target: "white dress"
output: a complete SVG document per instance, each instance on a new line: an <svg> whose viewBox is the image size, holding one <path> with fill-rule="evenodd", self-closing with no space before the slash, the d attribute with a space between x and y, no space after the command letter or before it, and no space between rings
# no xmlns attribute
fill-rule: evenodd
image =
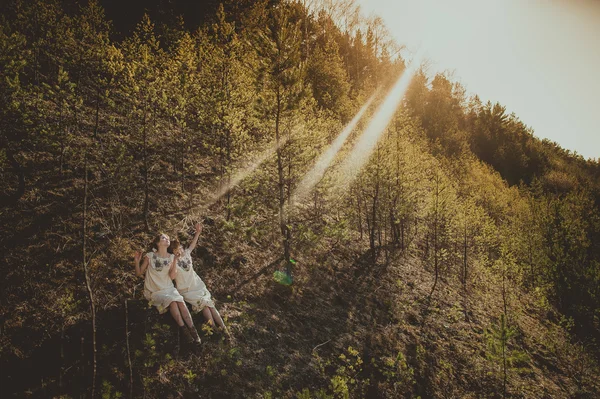
<svg viewBox="0 0 600 399"><path fill-rule="evenodd" d="M206 306L211 307L215 306L210 293L207 289L205 284L193 269L191 254L191 251L187 248L177 262L178 272L175 281L178 290L185 300L187 302L191 304L193 312L199 312Z"/></svg>
<svg viewBox="0 0 600 399"><path fill-rule="evenodd" d="M174 287L173 282L169 275L169 269L175 256L171 254L166 258L159 257L157 253L150 252L145 255L148 257L149 263L145 276L144 295L149 302L151 306L155 306L161 314L166 312L171 302L184 302L183 298Z"/></svg>

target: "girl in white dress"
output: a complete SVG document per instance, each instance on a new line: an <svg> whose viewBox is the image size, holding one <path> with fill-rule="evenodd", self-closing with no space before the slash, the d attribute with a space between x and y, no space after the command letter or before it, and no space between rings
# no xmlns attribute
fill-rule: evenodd
<svg viewBox="0 0 600 399"><path fill-rule="evenodd" d="M138 277L144 276L145 280L144 289L144 295L151 305L156 307L160 314L165 313L168 309L178 325L181 329L185 338L189 342L194 342L199 344L201 342L183 298L174 287L173 282L177 275L177 263L179 255L169 254L167 250L170 244L170 238L165 234L161 234L154 239L152 245L153 251L146 254L141 265L140 262L142 256L141 252L136 252L134 259L135 271Z"/></svg>
<svg viewBox="0 0 600 399"><path fill-rule="evenodd" d="M194 270L191 256L191 252L195 249L202 227L200 223L195 224L195 235L190 245L187 249L183 250L178 240L174 239L170 244L169 251L176 255L180 256L177 262L177 267L178 271L175 280L177 291L184 297L185 301L192 305L192 311L196 313L201 311L210 326L214 326L215 323L229 335L224 323L219 313L216 309L210 293L207 289L205 284Z"/></svg>

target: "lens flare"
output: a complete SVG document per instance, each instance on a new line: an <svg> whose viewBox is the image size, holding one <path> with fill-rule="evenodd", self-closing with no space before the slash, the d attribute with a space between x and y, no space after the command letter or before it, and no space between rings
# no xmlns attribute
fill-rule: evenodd
<svg viewBox="0 0 600 399"><path fill-rule="evenodd" d="M271 145L271 147L261 153L254 161L231 177L229 183L224 186L212 197L210 201L205 204L205 207L209 207L215 203L254 171L264 162L275 153L276 150L284 145L287 141L287 136L280 139L279 146L275 143Z"/></svg>
<svg viewBox="0 0 600 399"><path fill-rule="evenodd" d="M408 87L420 64L422 53L419 51L410 64L399 78L387 95L384 101L378 108L361 136L354 146L351 152L340 167L334 185L334 191L338 192L344 189L352 182L369 158L379 139L392 119Z"/></svg>
<svg viewBox="0 0 600 399"><path fill-rule="evenodd" d="M346 126L330 146L319 158L313 167L305 176L300 183L291 197L291 203L295 204L303 199L320 180L336 155L339 151L350 134L355 128L362 117L375 98L377 93L374 93L368 100L350 122Z"/></svg>

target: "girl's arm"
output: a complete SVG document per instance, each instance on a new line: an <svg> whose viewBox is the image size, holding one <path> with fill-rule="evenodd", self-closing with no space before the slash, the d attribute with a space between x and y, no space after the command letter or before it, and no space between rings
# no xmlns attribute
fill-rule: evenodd
<svg viewBox="0 0 600 399"><path fill-rule="evenodd" d="M143 276L149 264L149 260L148 257L144 257L144 261L140 267L140 261L142 257L142 253L138 251L137 251L134 256L134 263L136 276L141 277Z"/></svg>
<svg viewBox="0 0 600 399"><path fill-rule="evenodd" d="M194 250L197 244L197 242L199 238L199 236L202 230L202 226L200 223L196 223L195 228L196 233L188 249L189 249L190 252Z"/></svg>
<svg viewBox="0 0 600 399"><path fill-rule="evenodd" d="M176 277L177 273L177 262L180 257L178 253L177 255L174 256L174 259L170 267L169 272L169 276L173 281Z"/></svg>

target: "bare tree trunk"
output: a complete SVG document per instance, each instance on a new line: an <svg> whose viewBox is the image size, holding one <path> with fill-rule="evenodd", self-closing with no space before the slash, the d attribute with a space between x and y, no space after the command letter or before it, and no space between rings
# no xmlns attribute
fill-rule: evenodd
<svg viewBox="0 0 600 399"><path fill-rule="evenodd" d="M377 258L376 249L376 234L377 224L376 220L377 214L377 208L379 192L379 182L377 178L375 187L375 191L373 199L371 214L371 224L369 232L370 246L373 252L373 260L375 263Z"/></svg>
<svg viewBox="0 0 600 399"><path fill-rule="evenodd" d="M358 212L357 217L358 227L360 235L360 238L362 241L363 237L362 218L361 203L361 194L359 189L357 189L357 208Z"/></svg>
<svg viewBox="0 0 600 399"><path fill-rule="evenodd" d="M463 282L463 288L466 293L467 287L468 271L467 267L468 263L468 256L467 252L468 252L467 240L466 233L464 238L463 257L463 274L462 278Z"/></svg>
<svg viewBox="0 0 600 399"><path fill-rule="evenodd" d="M133 398L133 372L132 368L131 355L129 341L129 331L128 308L128 299L125 299L125 323L126 343L127 353L129 372L130 398Z"/></svg>
<svg viewBox="0 0 600 399"><path fill-rule="evenodd" d="M393 201L390 207L389 212L390 234L390 239L393 244L396 245L398 241L398 238L396 228L396 222L394 213L394 209Z"/></svg>
<svg viewBox="0 0 600 399"><path fill-rule="evenodd" d="M508 303L507 293L506 282L506 266L503 261L502 266L502 293L503 307L504 313L506 317L506 323L508 323L508 311L507 313Z"/></svg>
<svg viewBox="0 0 600 399"><path fill-rule="evenodd" d="M528 261L530 268L530 283L532 287L535 287L536 283L535 269L533 255L533 230L534 230L532 225L530 225L528 230L527 239Z"/></svg>
<svg viewBox="0 0 600 399"><path fill-rule="evenodd" d="M63 175L64 159L64 154L66 146L66 128L65 131L60 140L60 144L59 165L59 172L61 176ZM61 102L59 114L58 131L60 132L62 131L63 123L63 111L62 102Z"/></svg>
<svg viewBox="0 0 600 399"><path fill-rule="evenodd" d="M388 239L387 228L388 230L387 222L388 222L385 217L382 217L381 220L382 225L380 231L380 248L382 245L382 241L383 243L384 250L385 256L385 263L387 264L389 260L388 245ZM383 238L381 238L382 236L383 234ZM384 214L383 211L382 214Z"/></svg>
<svg viewBox="0 0 600 399"><path fill-rule="evenodd" d="M505 350L505 345L502 346L503 362L503 375L504 373L503 380L503 398L507 397L506 396L507 375L507 368Z"/></svg>
<svg viewBox="0 0 600 399"><path fill-rule="evenodd" d="M143 157L144 173L143 171L144 179L144 197L143 214L145 230L148 232L150 230L149 225L149 176L148 153L148 149L146 121L146 109L144 105L143 128ZM156 114L155 114L154 118L156 118ZM156 108L154 112L156 112Z"/></svg>
<svg viewBox="0 0 600 399"><path fill-rule="evenodd" d="M185 195L185 148L186 144L185 135L184 137L185 131L183 125L181 125L181 187L182 195Z"/></svg>
<svg viewBox="0 0 600 399"><path fill-rule="evenodd" d="M463 289L466 295L467 288L468 270L468 239L467 220L466 209L465 212L464 232L463 249L463 271L462 275L463 285Z"/></svg>
<svg viewBox="0 0 600 399"><path fill-rule="evenodd" d="M507 367L506 350L507 336L506 338L507 330L507 321L508 320L504 319L501 328L502 326L502 334L501 338L502 346L503 370L503 398L507 397L506 396L507 374Z"/></svg>
<svg viewBox="0 0 600 399"><path fill-rule="evenodd" d="M220 173L219 182L219 190L223 189L225 182L224 176L226 172L225 161L225 152L224 148L225 144L225 140L223 136L223 131L221 123L217 131L218 133L219 147L218 151L219 155L220 168L219 173ZM222 204L223 198L219 199L219 204Z"/></svg>
<svg viewBox="0 0 600 399"><path fill-rule="evenodd" d="M226 154L226 158L227 168L231 165L232 160L232 156L231 129L227 128L226 133L226 148L227 152ZM231 217L231 207L230 207L232 195L232 191L230 186L231 182L231 173L229 170L227 173L227 183L230 188L227 192L226 198L227 210L226 220L229 221ZM229 74L226 71L225 78L225 86L226 96L229 102L230 101L228 79Z"/></svg>
<svg viewBox="0 0 600 399"><path fill-rule="evenodd" d="M402 251L406 250L405 249L405 217L403 216L400 220L400 235L401 239L400 243Z"/></svg>
<svg viewBox="0 0 600 399"><path fill-rule="evenodd" d="M289 241L290 233L287 224L287 218L285 206L285 195L284 188L285 184L283 160L282 159L283 155L280 146L280 135L281 109L282 109L280 88L278 86L277 91L277 99L276 118L275 131L276 135L277 157L278 178L279 200L279 217L280 227L283 238L284 256L284 260L286 264L286 272L291 276L290 248Z"/></svg>
<svg viewBox="0 0 600 399"><path fill-rule="evenodd" d="M61 327L60 346L60 361L59 378L58 385L61 390L63 386L64 364L64 342L65 330L64 321L62 325ZM63 321L65 317L64 312L64 308L63 310L63 316L62 314L63 319Z"/></svg>
<svg viewBox="0 0 600 399"><path fill-rule="evenodd" d="M230 207L232 195L231 193L232 191L230 186L231 182L231 172L227 170L227 187L230 187L227 191L226 200L226 205L227 211L226 220L229 221L231 217L231 207ZM226 144L227 153L226 154L226 160L228 167L231 165L231 133L230 129L227 129Z"/></svg>
<svg viewBox="0 0 600 399"><path fill-rule="evenodd" d="M95 389L97 366L96 328L96 314L93 293L91 286L91 281L88 267L87 242L87 206L89 182L88 179L88 150L86 147L84 157L84 194L82 231L83 241L82 252L85 281L86 287L88 294L90 305L92 324L93 365L92 384L92 393L91 397L95 398Z"/></svg>
<svg viewBox="0 0 600 399"><path fill-rule="evenodd" d="M437 284L439 276L438 251L438 233L439 211L439 197L440 193L439 186L439 179L437 175L436 177L435 201L434 214L433 239L434 264L435 278L433 286L429 295L430 298L433 294Z"/></svg>

